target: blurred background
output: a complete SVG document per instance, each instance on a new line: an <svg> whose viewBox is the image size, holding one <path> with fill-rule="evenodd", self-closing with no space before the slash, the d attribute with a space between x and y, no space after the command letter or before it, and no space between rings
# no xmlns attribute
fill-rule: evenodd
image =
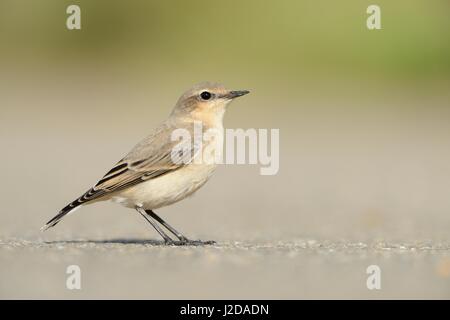
<svg viewBox="0 0 450 320"><path fill-rule="evenodd" d="M255 1L180 1L122 1L0 0L0 115L1 177L0 248L0 297L58 298L293 298L450 297L450 265L448 252L450 217L450 35L449 2L445 0L421 1L375 1L381 7L381 30L366 29L367 8L374 1ZM224 165L219 168L214 178L191 198L157 212L192 238L213 239L223 245L216 248L159 248L139 241L158 237L136 212L105 202L83 208L43 235L38 229L68 203L88 189L137 142L166 117L181 93L192 85L205 80L221 82L232 89L249 89L251 94L231 104L224 121L227 128L280 128L280 170L276 176L260 176L258 165ZM92 286L78 294L64 288L65 264L78 262L91 270ZM376 262L391 271L392 286L376 295L365 288L365 267ZM403 254L386 257L373 248L373 244L394 243L393 247L441 249L439 253ZM66 29L66 8L73 3L81 7L81 30ZM346 243L361 243L362 253L348 253ZM340 255L315 249L341 247ZM112 284L93 275L117 279ZM82 239L81 244L63 242ZM262 242L271 249L258 249ZM201 278L205 285L197 288Z"/></svg>

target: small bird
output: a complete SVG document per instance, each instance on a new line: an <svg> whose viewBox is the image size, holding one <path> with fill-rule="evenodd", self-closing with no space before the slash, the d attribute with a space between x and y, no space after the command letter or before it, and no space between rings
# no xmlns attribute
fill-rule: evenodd
<svg viewBox="0 0 450 320"><path fill-rule="evenodd" d="M174 161L172 152L179 142L172 139L172 133L178 129L183 129L194 135L194 124L200 122L204 130L213 129L223 135L223 118L227 105L234 99L250 92L246 90L227 90L223 85L207 82L196 85L181 96L172 111L168 119L159 126L148 136L139 143L95 184L91 189L65 207L41 228L42 231L54 226L65 216L84 205L100 201L111 200L126 207L135 209L148 221L161 236L166 244L185 244L214 243L210 241L203 242L190 240L171 226L156 214L153 210L170 205L181 200L194 193L207 182L217 167L217 163L209 161L195 161L202 156L206 146L198 150L194 142L195 138L186 143L183 150L193 151L182 155L183 161ZM168 236L159 223L176 237L178 241Z"/></svg>

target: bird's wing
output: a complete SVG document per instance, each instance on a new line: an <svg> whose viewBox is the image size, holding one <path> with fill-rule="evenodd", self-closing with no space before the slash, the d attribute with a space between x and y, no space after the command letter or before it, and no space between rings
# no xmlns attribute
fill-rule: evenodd
<svg viewBox="0 0 450 320"><path fill-rule="evenodd" d="M171 141L170 135L173 129L169 127L164 127L156 130L154 134L148 137L134 147L128 155L120 161L109 171L108 171L98 183L79 198L72 203L78 205L96 199L100 198L110 193L120 191L148 180L156 178L179 169L190 163L199 151L199 147L194 143L195 139L190 139L183 143L179 141ZM172 155L173 150L178 150L177 159L173 162Z"/></svg>

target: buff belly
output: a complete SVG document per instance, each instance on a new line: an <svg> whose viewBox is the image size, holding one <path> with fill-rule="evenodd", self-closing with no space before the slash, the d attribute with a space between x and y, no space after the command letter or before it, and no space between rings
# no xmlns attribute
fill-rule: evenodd
<svg viewBox="0 0 450 320"><path fill-rule="evenodd" d="M137 206L144 208L146 210L152 210L172 204L185 198L193 193L206 183L216 168L216 165L203 165L191 164L185 167L157 178L146 181L115 194L109 198L113 201L119 203L125 207L134 208Z"/></svg>

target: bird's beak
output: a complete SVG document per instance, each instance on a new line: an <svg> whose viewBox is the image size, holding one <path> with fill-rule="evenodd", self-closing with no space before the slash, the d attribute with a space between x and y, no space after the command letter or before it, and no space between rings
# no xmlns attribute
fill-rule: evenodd
<svg viewBox="0 0 450 320"><path fill-rule="evenodd" d="M240 90L238 91L230 91L223 96L224 98L229 99L233 99L247 94L251 91L245 90Z"/></svg>

